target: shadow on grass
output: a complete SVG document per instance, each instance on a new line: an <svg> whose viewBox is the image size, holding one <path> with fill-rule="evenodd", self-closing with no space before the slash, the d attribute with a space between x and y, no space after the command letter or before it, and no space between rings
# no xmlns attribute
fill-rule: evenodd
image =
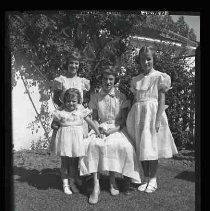
<svg viewBox="0 0 210 211"><path fill-rule="evenodd" d="M23 182L27 182L29 185L41 190L46 190L50 188L53 189L57 189L63 191L62 188L62 183L60 175L60 169L58 168L51 169L49 168L44 169L40 171L39 171L35 169L26 169L22 167L20 167L14 166L13 171L13 175L17 175L19 176L16 180L16 181ZM80 193L86 196L90 195L93 189L93 180L92 176L83 176L82 178L81 176L82 182L82 186L78 187L80 189ZM106 175L100 175L100 184L101 190L109 191L110 186L109 183L109 177ZM121 178L116 178L116 182L118 186L120 191L123 191L124 185L125 184L123 179Z"/></svg>
<svg viewBox="0 0 210 211"><path fill-rule="evenodd" d="M180 173L174 178L186 180L188 181L195 182L195 172L191 171L184 171Z"/></svg>
<svg viewBox="0 0 210 211"><path fill-rule="evenodd" d="M61 189L62 185L60 177L60 173L59 168L49 169L44 169L40 171L39 171L35 169L26 169L22 167L18 167L16 165L13 169L13 174L19 176L19 178L15 180L22 182L26 182L30 185L36 187L37 189L41 189L44 190L49 188L60 189Z"/></svg>

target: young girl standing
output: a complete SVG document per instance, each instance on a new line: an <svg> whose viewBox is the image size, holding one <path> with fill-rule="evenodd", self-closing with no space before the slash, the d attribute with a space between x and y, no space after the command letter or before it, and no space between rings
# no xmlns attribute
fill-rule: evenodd
<svg viewBox="0 0 210 211"><path fill-rule="evenodd" d="M134 103L128 115L126 123L128 132L135 142L137 154L138 158L141 162L144 174L144 182L139 186L138 190L150 193L154 192L157 188L156 174L157 172L159 158L169 158L178 152L175 145L174 140L170 131L167 118L165 111L165 94L170 88L171 83L170 76L164 73L158 71L153 68L153 59L152 50L148 47L142 47L140 50L137 61L139 62L145 72L133 78L131 82L131 90L133 93L135 98Z"/></svg>
<svg viewBox="0 0 210 211"><path fill-rule="evenodd" d="M62 104L63 99L62 99L66 90L70 88L75 88L79 90L81 95L81 101L83 102L84 97L83 97L90 88L90 82L88 79L84 78L78 76L78 72L81 59L81 55L76 51L74 50L68 55L66 63L64 67L65 76L61 75L53 80L52 79L51 85L53 89L53 100L56 104L58 108L62 110L62 108L63 102ZM49 150L50 152L54 152L55 144L55 139L58 127L53 130L51 141L49 146ZM86 137L88 133L88 126L86 122L84 122L83 127L84 134L83 132L84 137ZM81 186L81 181L78 177L77 181L79 185L80 184ZM75 173L75 174L79 175L79 171ZM83 107L82 104L78 105Z"/></svg>
<svg viewBox="0 0 210 211"><path fill-rule="evenodd" d="M63 103L62 109L56 110L53 114L53 121L51 126L53 129L57 129L55 140L55 154L61 156L61 175L63 183L63 189L66 194L72 194L72 191L77 194L79 191L75 183L76 177L77 177L78 167L79 158L85 155L85 150L83 140L84 139L83 134L83 123L84 119L95 131L100 138L100 133L98 128L88 115L91 113L89 109L85 109L84 107L80 106L81 100L81 95L79 90L72 88L67 90L64 94L63 99Z"/></svg>

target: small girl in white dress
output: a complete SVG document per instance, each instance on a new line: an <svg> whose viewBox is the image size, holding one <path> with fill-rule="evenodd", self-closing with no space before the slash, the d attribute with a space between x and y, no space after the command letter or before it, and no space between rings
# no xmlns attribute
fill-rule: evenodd
<svg viewBox="0 0 210 211"><path fill-rule="evenodd" d="M66 194L72 194L72 190L74 193L78 193L79 191L75 183L77 175L79 158L85 156L84 140L83 133L84 133L83 128L83 121L85 120L94 130L99 137L101 137L98 128L88 115L92 112L88 108L84 108L81 104L81 95L79 90L73 88L69 88L64 94L63 99L64 104L63 109L55 110L53 114L53 121L51 126L53 129L57 129L55 140L55 154L61 156L61 175L63 183L63 189ZM68 178L71 182L69 184Z"/></svg>
<svg viewBox="0 0 210 211"><path fill-rule="evenodd" d="M178 152L177 151L170 129L169 129L167 117L165 111L165 94L170 88L171 83L170 76L164 73L158 71L153 68L153 57L151 49L148 47L141 47L139 54L138 59L144 71L144 73L133 78L131 82L131 90L133 93L135 98L134 103L128 115L126 124L129 135L132 137L135 143L137 156L141 162L145 178L143 184L139 186L138 190L149 193L153 192L157 189L156 174L158 166L158 158L169 158Z"/></svg>
<svg viewBox="0 0 210 211"><path fill-rule="evenodd" d="M66 90L70 88L75 88L79 90L81 95L81 99L83 103L84 95L89 91L90 87L90 82L88 79L80 77L78 75L79 66L81 58L80 54L76 51L73 51L68 55L66 64L64 68L65 68L66 76L61 75L53 80L51 82L51 86L53 90L53 101L56 105L58 109L62 109L63 100L63 96ZM52 152L54 147L54 141L56 134L57 130L54 130L52 136L49 148L49 151ZM83 129L84 131L84 136L87 136L88 132L88 128L84 121Z"/></svg>

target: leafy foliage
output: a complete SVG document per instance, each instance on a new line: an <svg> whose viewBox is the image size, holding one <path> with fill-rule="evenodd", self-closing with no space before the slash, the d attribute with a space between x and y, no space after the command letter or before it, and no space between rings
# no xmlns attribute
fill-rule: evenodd
<svg viewBox="0 0 210 211"><path fill-rule="evenodd" d="M195 75L194 68L191 68L187 62L184 58L178 58L174 57L175 48L172 46L168 47L163 45L158 45L160 46L156 46L157 51L161 52L161 56L156 54L155 63L155 68L170 75L172 82L172 88L166 95L166 104L170 106L166 111L170 127L177 146L181 148L184 147L190 147L190 148L194 146L194 142L195 110Z"/></svg>

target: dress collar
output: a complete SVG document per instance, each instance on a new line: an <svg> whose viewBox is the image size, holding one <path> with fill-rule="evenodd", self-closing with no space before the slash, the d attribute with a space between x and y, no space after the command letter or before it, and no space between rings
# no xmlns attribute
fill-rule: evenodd
<svg viewBox="0 0 210 211"><path fill-rule="evenodd" d="M116 95L116 90L114 86L110 91L109 93L105 93L103 89L100 90L99 94L103 96L108 95L111 97L115 97Z"/></svg>
<svg viewBox="0 0 210 211"><path fill-rule="evenodd" d="M154 73L155 72L157 71L153 68L152 69L149 73L146 74L144 73L143 72L143 76L146 77Z"/></svg>

